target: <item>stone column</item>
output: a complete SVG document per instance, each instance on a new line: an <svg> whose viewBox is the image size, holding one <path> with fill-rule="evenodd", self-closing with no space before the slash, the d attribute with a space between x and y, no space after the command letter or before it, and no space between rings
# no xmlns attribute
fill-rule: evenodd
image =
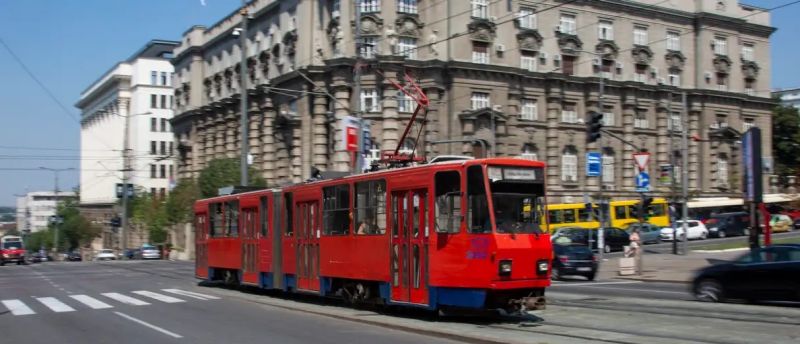
<svg viewBox="0 0 800 344"><path fill-rule="evenodd" d="M689 178L688 189L691 190L699 190L702 186L702 181L700 180L702 173L702 168L700 143L690 139L688 141L688 170ZM692 104L688 112L688 129L685 127L687 123L683 123L684 126L683 130L689 130L688 135L690 138L695 135L700 135L700 127L701 109L700 104Z"/></svg>
<svg viewBox="0 0 800 344"><path fill-rule="evenodd" d="M318 94L314 96L314 102L312 126L311 133L312 131L312 165L322 171L327 170L328 155L327 138L327 119L326 117L328 100L325 94ZM324 85L319 85L316 89L317 93L324 92Z"/></svg>
<svg viewBox="0 0 800 344"><path fill-rule="evenodd" d="M350 156L346 150L344 139L344 129L342 123L345 117L351 115L350 103L350 88L341 80L342 84L334 85L334 94L336 99L335 106L335 120L336 120L334 133L335 151L333 159L333 171L350 171Z"/></svg>
<svg viewBox="0 0 800 344"><path fill-rule="evenodd" d="M303 176L302 169L303 161L303 146L304 146L302 138L303 126L304 122L308 123L309 116L302 116L307 119L304 121L297 119L293 119L288 130L291 130L291 148L290 155L291 153L290 178L292 183L299 183L308 176Z"/></svg>
<svg viewBox="0 0 800 344"><path fill-rule="evenodd" d="M624 89L625 94L622 113L623 117L623 136L626 141L630 142L634 142L634 130L633 126L636 109L636 89ZM635 191L634 178L635 178L636 168L632 155L635 150L628 145L623 145L622 164L622 185L624 191Z"/></svg>
<svg viewBox="0 0 800 344"><path fill-rule="evenodd" d="M424 151L427 158L429 160L436 156L440 150L435 146L430 144L430 142L440 139L439 132L439 119L440 113L439 109L441 105L439 104L440 100L440 93L445 91L437 87L431 87L426 89L426 94L429 100L429 104L427 116L427 123L425 123L425 130L423 136L425 141L423 146L419 142L420 147L424 147Z"/></svg>
<svg viewBox="0 0 800 344"><path fill-rule="evenodd" d="M276 113L271 100L270 96L264 96L260 104L260 109L262 114L261 118L262 122L261 135L262 155L261 164L262 174L268 185L272 186L276 181L276 161L275 133L274 124Z"/></svg>
<svg viewBox="0 0 800 344"><path fill-rule="evenodd" d="M239 117L236 111L229 105L226 112L225 121L226 128L225 145L225 156L228 158L234 158L240 155L237 149L237 144L240 139L238 136L238 128L240 124Z"/></svg>
<svg viewBox="0 0 800 344"><path fill-rule="evenodd" d="M548 188L555 188L561 185L560 165L561 149L559 142L559 117L562 111L562 104L561 85L553 82L547 90L547 127L546 134L547 140L546 149L547 173L547 183Z"/></svg>
<svg viewBox="0 0 800 344"><path fill-rule="evenodd" d="M387 80L395 80L397 72L386 72L382 89L383 93L381 98L382 102L382 125L383 131L380 136L382 150L393 150L398 146L400 137L407 124L410 124L405 120L401 121L398 113L397 94L398 90ZM414 139L413 135L409 132L409 138ZM410 120L410 115L408 119Z"/></svg>
<svg viewBox="0 0 800 344"><path fill-rule="evenodd" d="M651 175L651 185L657 185L657 190L664 192L670 191L670 186L662 186L660 182L655 181L657 173L660 173L660 165L670 163L669 128L669 120L670 116L669 101L660 98L657 103L656 112L656 126L657 130L656 147L655 161L651 162L654 166L650 167Z"/></svg>
<svg viewBox="0 0 800 344"><path fill-rule="evenodd" d="M227 128L224 117L223 110L218 108L215 118L215 151L214 158L224 158L225 156L226 147L225 142L226 138Z"/></svg>
<svg viewBox="0 0 800 344"><path fill-rule="evenodd" d="M252 158L252 165L256 170L260 169L261 151L261 146L260 142L261 138L259 124L261 119L259 113L258 104L255 99L255 95L251 95L248 110L248 151Z"/></svg>
<svg viewBox="0 0 800 344"><path fill-rule="evenodd" d="M177 149L175 153L178 153L178 157L176 167L176 174L178 179L183 179L191 177L192 165L193 167L192 151L186 151L182 157ZM184 131L178 134L178 146L182 142L190 142L189 132Z"/></svg>
<svg viewBox="0 0 800 344"><path fill-rule="evenodd" d="M204 123L204 155L203 163L206 167L210 161L214 159L216 148L215 142L216 138L216 130L215 119L214 114L210 113L206 113Z"/></svg>

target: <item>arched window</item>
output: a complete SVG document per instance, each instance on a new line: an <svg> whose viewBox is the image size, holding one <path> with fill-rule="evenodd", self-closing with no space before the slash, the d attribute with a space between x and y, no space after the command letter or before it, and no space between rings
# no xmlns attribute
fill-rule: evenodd
<svg viewBox="0 0 800 344"><path fill-rule="evenodd" d="M520 157L524 159L531 160L538 160L538 151L535 145L536 144L524 144L522 148L521 156Z"/></svg>

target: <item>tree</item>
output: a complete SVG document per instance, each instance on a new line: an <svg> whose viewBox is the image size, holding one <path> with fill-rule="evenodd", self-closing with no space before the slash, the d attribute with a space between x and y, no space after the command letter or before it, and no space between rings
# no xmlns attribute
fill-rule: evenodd
<svg viewBox="0 0 800 344"><path fill-rule="evenodd" d="M782 175L794 175L800 172L800 113L798 113L798 109L790 106L779 105L773 109L772 128L773 154L775 161L775 173Z"/></svg>
<svg viewBox="0 0 800 344"><path fill-rule="evenodd" d="M163 201L148 193L137 194L131 201L131 220L133 224L143 227L149 232L151 243L162 243L166 238L166 234L165 227L168 225L166 208Z"/></svg>
<svg viewBox="0 0 800 344"><path fill-rule="evenodd" d="M201 194L203 198L218 196L218 188L234 185L240 185L241 175L239 158L225 158L223 159L215 159L209 162L207 166L201 171L198 179L198 183ZM248 171L251 181L250 185L266 187L266 182L258 174L254 168L250 167Z"/></svg>
<svg viewBox="0 0 800 344"><path fill-rule="evenodd" d="M171 225L182 223L191 222L193 215L193 205L196 200L200 198L200 191L197 183L191 179L180 179L176 186L167 196L165 204L166 210L167 222Z"/></svg>
<svg viewBox="0 0 800 344"><path fill-rule="evenodd" d="M73 250L82 247L88 246L96 237L100 236L102 229L92 223L83 216L79 212L77 199L70 198L59 203L57 209L57 215L61 217L62 221L58 226L59 236L59 248L64 249ZM52 236L55 225L51 224L48 231Z"/></svg>

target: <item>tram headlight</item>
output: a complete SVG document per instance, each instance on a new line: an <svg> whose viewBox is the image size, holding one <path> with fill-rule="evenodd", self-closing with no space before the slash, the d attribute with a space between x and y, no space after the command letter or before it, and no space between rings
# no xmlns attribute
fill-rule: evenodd
<svg viewBox="0 0 800 344"><path fill-rule="evenodd" d="M545 274L547 273L549 268L549 264L547 260L539 260L537 263L537 273L540 274Z"/></svg>
<svg viewBox="0 0 800 344"><path fill-rule="evenodd" d="M511 275L512 267L512 262L509 260L501 260L499 263L499 275L502 276L509 276Z"/></svg>

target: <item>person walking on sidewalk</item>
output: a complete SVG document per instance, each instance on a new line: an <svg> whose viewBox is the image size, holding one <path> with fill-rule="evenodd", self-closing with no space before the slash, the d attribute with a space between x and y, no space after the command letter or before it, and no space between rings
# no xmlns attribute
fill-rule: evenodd
<svg viewBox="0 0 800 344"><path fill-rule="evenodd" d="M636 257L639 255L639 251L641 243L641 241L638 228L635 228L629 237L630 241L630 245L631 249L630 256Z"/></svg>

